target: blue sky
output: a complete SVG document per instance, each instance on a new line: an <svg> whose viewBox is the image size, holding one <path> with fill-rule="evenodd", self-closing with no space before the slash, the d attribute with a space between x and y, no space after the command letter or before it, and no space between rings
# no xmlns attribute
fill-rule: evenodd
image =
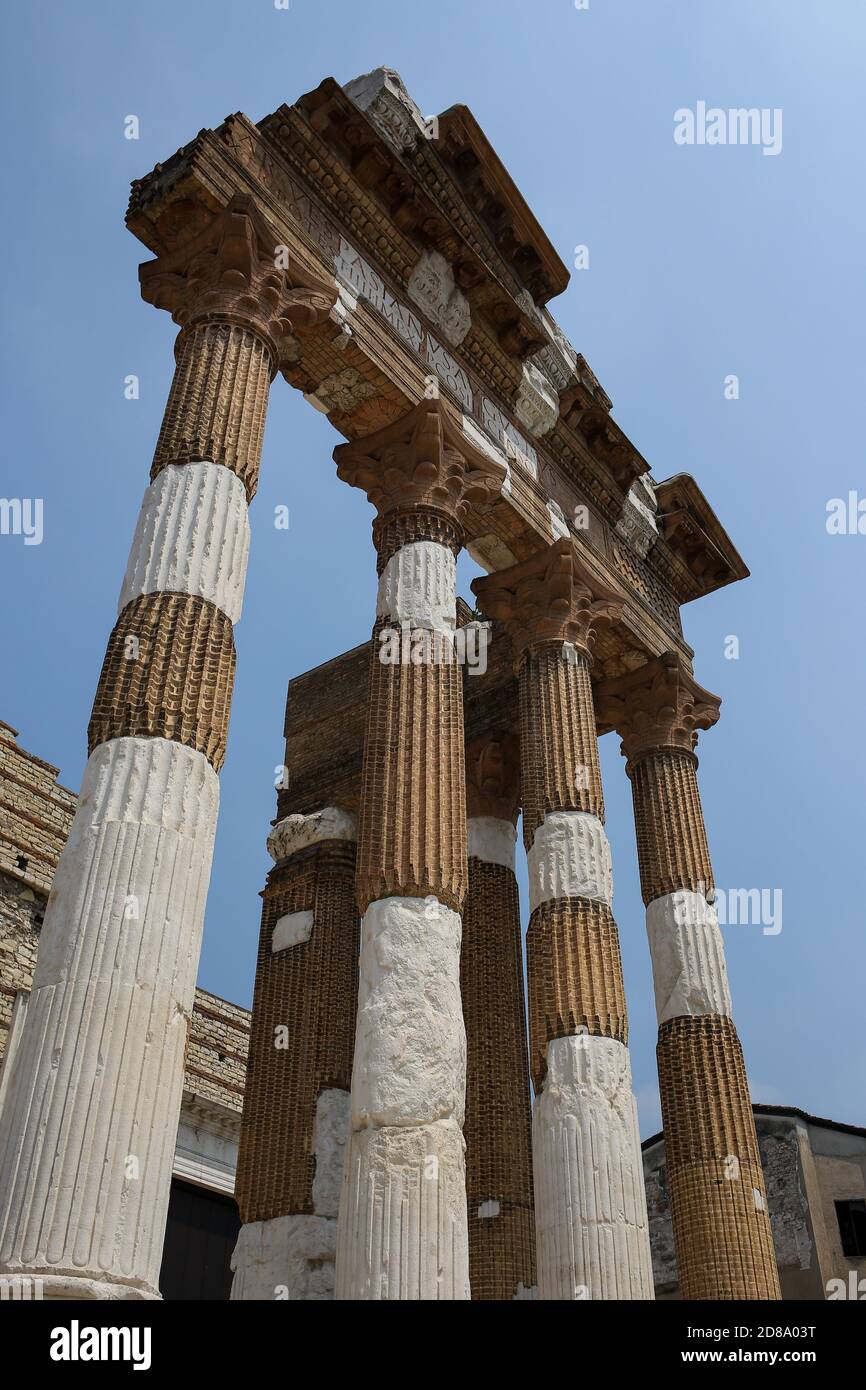
<svg viewBox="0 0 866 1390"><path fill-rule="evenodd" d="M86 724L172 370L173 325L138 297L136 266L147 254L122 226L130 181L236 109L256 120L332 75L343 82L384 63L397 68L426 114L463 102L471 108L566 263L586 243L591 264L550 307L613 399L615 415L660 478L693 472L751 568L752 578L683 610L699 681L724 698L721 723L702 739L700 780L718 885L783 891L782 932L741 925L725 930L733 997L756 1100L791 1104L844 1121L866 1124L864 1049L864 742L866 535L827 535L826 502L854 490L866 498L863 446L866 314L862 270L865 8L859 0L591 0L588 12L565 0L438 0L436 5L293 0L285 12L268 0L105 3L18 6L8 14L1 102L6 109L3 400L5 439L0 494L44 499L44 543L0 535L3 629L0 716L21 730L21 744L60 766L62 781L77 788L86 758ZM237 630L238 673L200 978L205 988L247 1004L251 994L266 850L287 680L368 635L376 590L367 500L337 480L330 452L339 440L329 424L280 380L272 390L244 616ZM614 738L601 745L632 1032L631 1049L644 1135L658 1126L651 974L638 886L629 786ZM774 158L755 147L676 146L673 112L698 103L783 109L783 150ZM142 382L139 401L124 399L123 378L133 372ZM273 506L290 506L290 531L273 529ZM140 140L124 139L124 117L139 116ZM727 375L740 377L740 399L724 399ZM725 637L739 637L740 659L725 659ZM476 571L461 560L461 592Z"/></svg>

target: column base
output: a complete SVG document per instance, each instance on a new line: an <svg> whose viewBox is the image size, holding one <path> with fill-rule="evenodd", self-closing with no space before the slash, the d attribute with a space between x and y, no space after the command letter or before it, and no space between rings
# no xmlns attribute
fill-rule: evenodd
<svg viewBox="0 0 866 1390"><path fill-rule="evenodd" d="M161 1301L162 1296L159 1290L142 1282L123 1283L106 1280L96 1275L28 1269L0 1270L0 1288L7 1284L15 1297L27 1301Z"/></svg>
<svg viewBox="0 0 866 1390"><path fill-rule="evenodd" d="M453 1119L410 1128L394 1127L354 1131L347 1153L341 1209L336 1296L340 1300L407 1301L468 1300L470 1296L468 1272L468 1240L463 1133Z"/></svg>
<svg viewBox="0 0 866 1390"><path fill-rule="evenodd" d="M291 1214L245 1225L240 1231L231 1264L234 1275L231 1293L231 1301L328 1301L334 1298L337 1223L335 1218L304 1214Z"/></svg>

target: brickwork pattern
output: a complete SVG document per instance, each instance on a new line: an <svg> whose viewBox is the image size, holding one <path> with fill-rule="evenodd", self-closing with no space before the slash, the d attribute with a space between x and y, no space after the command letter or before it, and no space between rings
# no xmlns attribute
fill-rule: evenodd
<svg viewBox="0 0 866 1390"><path fill-rule="evenodd" d="M627 766L631 781L642 895L646 904L666 894L685 889L706 894L714 887L713 876L696 774L696 759L691 753L677 750L664 750L644 755Z"/></svg>
<svg viewBox="0 0 866 1390"><path fill-rule="evenodd" d="M535 1239L532 1178L530 1098L524 998L520 914L516 879L510 867L469 858L469 888L464 908L461 959L461 989L467 1038L467 1079L465 1125L470 1284L472 1300L512 1300L521 1285L527 1290L535 1284ZM496 1215L485 1214L483 1203L498 1202Z"/></svg>
<svg viewBox="0 0 866 1390"><path fill-rule="evenodd" d="M553 1039L584 1032L610 1037L627 1044L628 1027L618 930L609 906L580 897L543 902L532 914L526 937L531 1071L536 1091L540 1090L546 1073L547 1044Z"/></svg>
<svg viewBox="0 0 866 1390"><path fill-rule="evenodd" d="M47 895L57 863L68 833L76 803L75 794L57 783L58 769L23 749L16 744L17 731L0 720L0 872L19 880L37 893Z"/></svg>
<svg viewBox="0 0 866 1390"><path fill-rule="evenodd" d="M519 689L524 842L527 849L531 848L535 833L548 811L571 809L593 813L603 821L604 811L588 656L579 649L556 641L528 648L522 660L519 673Z"/></svg>
<svg viewBox="0 0 866 1390"><path fill-rule="evenodd" d="M224 762L235 665L235 653L232 624L223 612L203 598L169 592L146 594L127 605L120 615L110 637L99 681L88 731L90 752L103 741L122 736L147 736L171 739L203 752L217 772Z"/></svg>
<svg viewBox="0 0 866 1390"><path fill-rule="evenodd" d="M380 621L375 628L370 660L369 691L359 828L358 869L358 901L362 914L371 902L389 896L434 897L459 912L465 895L467 880L462 672L449 639L437 633L429 633L432 660L419 665L382 663L378 635L385 623Z"/></svg>
<svg viewBox="0 0 866 1390"><path fill-rule="evenodd" d="M405 545L424 541L437 543L447 547L457 557L462 545L462 530L453 519L428 507L415 510L392 512L374 521L373 536L377 554L377 573L381 574L390 559Z"/></svg>
<svg viewBox="0 0 866 1390"><path fill-rule="evenodd" d="M771 1300L780 1298L778 1273L754 1122L741 1046L732 1020L721 1016L675 1017L660 1027L657 1054L672 1217L682 1295L685 1299L730 1300Z"/></svg>
<svg viewBox="0 0 866 1390"><path fill-rule="evenodd" d="M250 501L256 492L272 367L270 351L258 333L239 325L223 323L202 323L180 333L176 348L177 363L151 468L151 482L166 465L206 460L227 466L242 480Z"/></svg>
<svg viewBox="0 0 866 1390"><path fill-rule="evenodd" d="M350 842L322 842L298 853L272 870L265 887L250 1041L249 1062L235 1191L243 1223L313 1212L312 1184L315 1174L313 1131L317 1098L323 1089L350 1087L357 1005L359 925L354 892L355 846ZM272 929L283 915L312 910L315 922L309 940L273 954ZM277 1028L287 1028L287 1046L276 1047Z"/></svg>
<svg viewBox="0 0 866 1390"><path fill-rule="evenodd" d="M188 1041L185 1068L185 1089L239 1113L242 1109L246 1076L250 1029L250 1011L197 987Z"/></svg>

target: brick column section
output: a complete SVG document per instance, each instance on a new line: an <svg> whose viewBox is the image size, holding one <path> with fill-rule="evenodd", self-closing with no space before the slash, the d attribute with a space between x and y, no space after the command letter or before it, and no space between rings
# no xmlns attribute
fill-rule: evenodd
<svg viewBox="0 0 866 1390"><path fill-rule="evenodd" d="M357 1000L359 921L355 901L356 817L336 806L308 815L293 814L276 823L267 841L275 865L265 887L235 1192L243 1224L233 1258L232 1299L319 1300L333 1298L337 1219L349 1115L349 1093Z"/></svg>
<svg viewBox="0 0 866 1390"><path fill-rule="evenodd" d="M531 1147L531 1117L520 914L514 857L519 796L519 743L512 733L502 732L477 737L467 748L468 890L464 908L460 973L467 1046L467 1073L465 1125L470 1284L472 1299L500 1301L534 1297L536 1279Z"/></svg>
<svg viewBox="0 0 866 1390"><path fill-rule="evenodd" d="M438 400L426 400L393 425L335 450L339 477L364 489L379 513L373 527L380 578L371 664L359 826L357 892L362 919L358 1012L352 1083L351 1127L338 1229L337 1296L344 1299L432 1300L469 1298L464 1152L465 1046L459 979L462 908L467 879L462 680L454 644L456 619L455 558L462 542L462 519L469 504L483 507L499 496L505 470L473 448Z"/></svg>
<svg viewBox="0 0 866 1390"><path fill-rule="evenodd" d="M696 732L717 722L720 701L696 684L679 654L668 653L623 677L601 682L596 691L600 725L618 730L632 787L642 892L646 907L659 1029L657 1053L673 1229L682 1297L690 1300L772 1300L780 1297L777 1267L742 1049L732 1018L723 943L713 903L714 885L696 773Z"/></svg>
<svg viewBox="0 0 866 1390"><path fill-rule="evenodd" d="M531 914L527 938L530 1062L536 1096L533 1120L533 1153L539 1294L544 1300L652 1299L653 1291L643 1177L627 1040L627 1020L617 928L611 912L612 880L604 814L590 676L591 650L596 624L617 617L622 601L599 582L567 538L525 561L472 583L484 612L505 622L518 657L523 832L528 858Z"/></svg>
<svg viewBox="0 0 866 1390"><path fill-rule="evenodd" d="M326 314L335 294L296 270L275 270L274 239L248 199L237 198L185 247L140 267L143 298L170 311L181 329L176 348L177 365L96 695L89 730L89 757L70 834L57 870L41 936L32 993L0 1133L0 1273L39 1277L47 1298L156 1298L191 1011L218 806L218 774L224 758L235 658L232 626L240 616L249 538L247 507L256 487L269 383L279 364L299 351L293 330L303 331Z"/></svg>

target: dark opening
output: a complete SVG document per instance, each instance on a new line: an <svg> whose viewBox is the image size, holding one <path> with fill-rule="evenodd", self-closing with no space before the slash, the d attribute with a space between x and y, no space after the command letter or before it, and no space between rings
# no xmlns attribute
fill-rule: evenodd
<svg viewBox="0 0 866 1390"><path fill-rule="evenodd" d="M168 1218L160 1278L160 1290L165 1300L229 1300L231 1280L230 1260L240 1227L239 1211L233 1198L196 1187L173 1177L171 1184Z"/></svg>
<svg viewBox="0 0 866 1390"><path fill-rule="evenodd" d="M854 1258L866 1257L866 1200L851 1200L849 1201L835 1201L835 1207L841 1238L843 1252L847 1257Z"/></svg>

